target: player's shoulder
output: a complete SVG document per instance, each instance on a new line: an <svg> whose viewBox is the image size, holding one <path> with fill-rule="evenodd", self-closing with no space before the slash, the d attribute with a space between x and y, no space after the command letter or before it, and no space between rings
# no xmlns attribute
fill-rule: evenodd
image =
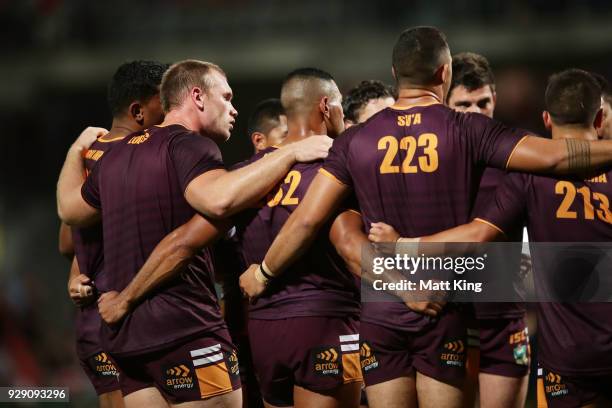
<svg viewBox="0 0 612 408"><path fill-rule="evenodd" d="M169 140L170 141L176 139L181 139L193 137L203 137L198 133L188 129L181 125L177 124L173 124L165 126L154 126L144 131L157 137L158 135Z"/></svg>
<svg viewBox="0 0 612 408"><path fill-rule="evenodd" d="M265 149L261 151L255 153L247 159L239 162L235 164L230 167L230 171L239 169L247 166L259 160L264 157L268 154L274 152L280 148L276 146L272 146Z"/></svg>

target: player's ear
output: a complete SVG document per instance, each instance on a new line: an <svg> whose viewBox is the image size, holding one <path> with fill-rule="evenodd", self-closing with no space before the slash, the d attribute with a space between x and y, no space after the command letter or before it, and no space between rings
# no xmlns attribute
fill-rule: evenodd
<svg viewBox="0 0 612 408"><path fill-rule="evenodd" d="M129 107L130 116L140 125L142 126L144 123L144 113L143 106L139 103L141 102L132 102Z"/></svg>
<svg viewBox="0 0 612 408"><path fill-rule="evenodd" d="M496 102L497 98L496 92L494 89L492 92L492 100L494 108L496 106Z"/></svg>
<svg viewBox="0 0 612 408"><path fill-rule="evenodd" d="M323 96L325 97L322 97L319 103L319 109L322 114L326 118L330 116L330 109L328 104L329 100L328 96Z"/></svg>
<svg viewBox="0 0 612 408"><path fill-rule="evenodd" d="M451 75L452 75L451 66L450 64L443 64L437 69L434 75L434 83L437 85L448 83L450 83Z"/></svg>
<svg viewBox="0 0 612 408"><path fill-rule="evenodd" d="M598 129L602 127L604 117L603 119L603 117L604 113L602 108L600 108L597 113L595 117L594 122L593 124L595 129Z"/></svg>
<svg viewBox="0 0 612 408"><path fill-rule="evenodd" d="M251 135L251 140L253 145L257 152L258 151L262 150L267 147L266 144L266 138L264 134L260 132L253 132Z"/></svg>
<svg viewBox="0 0 612 408"><path fill-rule="evenodd" d="M199 87L193 87L190 92L190 97L193 102L200 111L204 111L204 106L205 92Z"/></svg>
<svg viewBox="0 0 612 408"><path fill-rule="evenodd" d="M552 120L550 115L548 111L543 111L542 116L545 128L550 131L552 128Z"/></svg>

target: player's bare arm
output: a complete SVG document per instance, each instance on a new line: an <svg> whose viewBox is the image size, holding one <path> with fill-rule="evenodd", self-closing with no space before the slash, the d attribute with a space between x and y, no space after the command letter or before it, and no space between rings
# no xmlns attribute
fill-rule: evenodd
<svg viewBox="0 0 612 408"><path fill-rule="evenodd" d="M419 242L435 243L450 242L462 243L475 242L488 242L496 240L503 237L503 233L498 229L483 220L476 219L468 223L456 227L430 235L417 238ZM369 240L376 243L410 242L414 238L406 238L400 237L396 230L391 226L382 222L373 223L368 236Z"/></svg>
<svg viewBox="0 0 612 408"><path fill-rule="evenodd" d="M303 254L313 241L317 233L330 216L334 213L349 193L350 187L319 173L314 179L303 200L289 218L277 236L269 250L262 265L263 272L273 278L281 273ZM252 265L240 276L240 285L244 293L251 297L257 296L265 289L266 279L262 279L260 265Z"/></svg>
<svg viewBox="0 0 612 408"><path fill-rule="evenodd" d="M85 169L83 161L83 154L100 135L107 133L106 129L94 127L87 127L80 135L69 149L61 171L59 177L57 187L57 208L60 219L70 225L78 223L84 225L90 222L94 222L98 214L97 210L90 206L82 199L80 190L84 180L85 173Z"/></svg>
<svg viewBox="0 0 612 408"><path fill-rule="evenodd" d="M349 210L343 212L337 216L330 229L329 238L338 253L343 259L350 271L357 277L361 277L361 254L363 245L367 245L369 242L363 230L364 226L360 214L354 211Z"/></svg>
<svg viewBox="0 0 612 408"><path fill-rule="evenodd" d="M106 323L111 324L118 322L142 300L146 295L166 281L176 276L195 254L203 247L211 244L223 234L228 228L230 224L226 221L210 221L199 215L195 215L191 220L177 228L164 238L156 247L138 273L126 288L121 293L113 291L102 294L98 302L98 306L101 317Z"/></svg>
<svg viewBox="0 0 612 408"><path fill-rule="evenodd" d="M60 226L58 240L58 247L60 254L70 260L74 257L74 244L72 238L72 232L70 227L66 224L63 221Z"/></svg>
<svg viewBox="0 0 612 408"><path fill-rule="evenodd" d="M185 194L185 198L193 208L208 216L216 218L223 218L235 213L253 204L260 199L284 177L292 165L298 162L308 162L327 157L328 152L333 140L327 136L312 136L301 141L290 144L245 167L229 172L220 169L207 172L194 179L187 187Z"/></svg>
<svg viewBox="0 0 612 408"><path fill-rule="evenodd" d="M536 173L569 174L586 173L612 165L612 141L591 141L571 139L562 139L552 140L538 137L526 136L516 147L508 162L507 169Z"/></svg>

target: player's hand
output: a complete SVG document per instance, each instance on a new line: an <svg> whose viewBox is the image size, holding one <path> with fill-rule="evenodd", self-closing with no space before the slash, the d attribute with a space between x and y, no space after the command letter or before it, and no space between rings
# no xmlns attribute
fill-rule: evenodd
<svg viewBox="0 0 612 408"><path fill-rule="evenodd" d="M69 281L68 285L68 289L69 295L72 301L79 307L84 306L90 303L94 300L94 291L91 282L90 278L83 274L79 274Z"/></svg>
<svg viewBox="0 0 612 408"><path fill-rule="evenodd" d="M255 275L259 267L259 264L252 264L240 277L239 282L241 290L243 294L251 299L260 295L265 289L266 285L258 280Z"/></svg>
<svg viewBox="0 0 612 408"><path fill-rule="evenodd" d="M368 238L371 242L378 243L395 243L400 236L395 229L391 226L385 223L381 222L372 223L369 233Z"/></svg>
<svg viewBox="0 0 612 408"><path fill-rule="evenodd" d="M296 161L299 162L309 162L326 158L333 142L331 138L325 135L315 135L302 140L298 142L293 143L288 146L294 149Z"/></svg>
<svg viewBox="0 0 612 408"><path fill-rule="evenodd" d="M83 130L73 144L73 148L74 147L79 150L84 150L89 148L97 139L99 137L109 132L107 130L100 127L88 127Z"/></svg>
<svg viewBox="0 0 612 408"><path fill-rule="evenodd" d="M446 302L436 302L422 301L420 302L407 302L405 303L412 311L429 316L434 317L438 316L438 315L442 310Z"/></svg>
<svg viewBox="0 0 612 408"><path fill-rule="evenodd" d="M112 325L122 320L129 311L129 302L123 298L121 294L115 291L109 291L111 292L106 292L101 295L98 300L98 307L99 313L105 323Z"/></svg>

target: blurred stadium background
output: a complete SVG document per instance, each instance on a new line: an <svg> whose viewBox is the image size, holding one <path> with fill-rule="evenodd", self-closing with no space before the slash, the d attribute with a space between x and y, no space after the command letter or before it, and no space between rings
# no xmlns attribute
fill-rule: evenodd
<svg viewBox="0 0 612 408"><path fill-rule="evenodd" d="M498 96L497 119L544 133L540 122L546 76L557 70L571 66L594 70L612 79L612 3L608 0L514 1L460 0L451 2L430 0L326 1L291 2L279 0L157 0L113 1L47 0L0 0L0 17L2 57L0 68L1 179L0 184L0 386L16 385L69 386L73 406L94 406L96 396L73 355L72 308L65 289L69 265L57 252L58 220L55 211L55 184L67 147L86 125L110 126L110 118L105 101L106 83L119 63L135 59L152 59L169 62L192 58L214 61L226 70L240 116L231 140L222 148L227 164L246 158L252 151L246 133L246 119L257 101L278 95L283 75L300 66L317 66L333 73L343 92L363 79L378 79L391 83L390 54L399 31L411 25L438 25L447 35L453 52L476 51L489 58L497 78Z"/></svg>

